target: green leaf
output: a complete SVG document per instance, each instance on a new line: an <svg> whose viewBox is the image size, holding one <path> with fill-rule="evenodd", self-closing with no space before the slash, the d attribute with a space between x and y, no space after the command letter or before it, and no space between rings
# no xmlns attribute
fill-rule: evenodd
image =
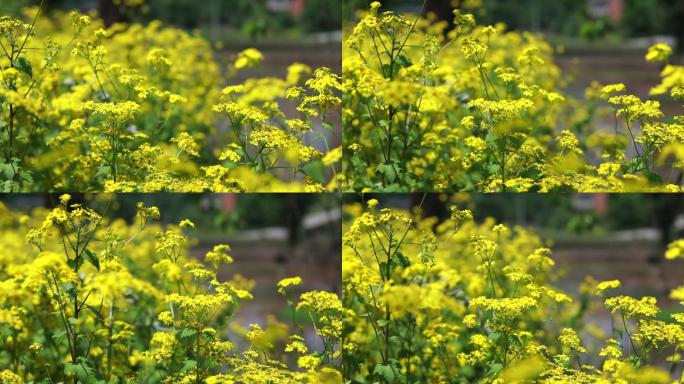
<svg viewBox="0 0 684 384"><path fill-rule="evenodd" d="M390 64L384 64L382 65L383 77L386 78L390 78L391 74Z"/></svg>
<svg viewBox="0 0 684 384"><path fill-rule="evenodd" d="M27 183L30 184L33 182L33 178L31 173L27 171L21 170L19 170L18 175L19 173L19 177Z"/></svg>
<svg viewBox="0 0 684 384"><path fill-rule="evenodd" d="M394 369L389 365L387 365L377 364L374 369L373 374L381 377L388 382L391 383L395 381L396 375Z"/></svg>
<svg viewBox="0 0 684 384"><path fill-rule="evenodd" d="M78 272L80 268L83 264L83 258L79 256L80 257L78 257L74 259L69 259L67 262L68 266L72 268L75 272Z"/></svg>
<svg viewBox="0 0 684 384"><path fill-rule="evenodd" d="M89 305L86 305L86 308L94 314L98 319L98 320L103 321L105 320L104 317L98 309Z"/></svg>
<svg viewBox="0 0 684 384"><path fill-rule="evenodd" d="M650 183L657 184L661 184L663 183L662 178L657 174L649 171L645 171L647 172L644 172L644 175Z"/></svg>
<svg viewBox="0 0 684 384"><path fill-rule="evenodd" d="M632 174L637 172L641 169L643 168L643 163L642 158L638 157L625 162L623 165L624 172Z"/></svg>
<svg viewBox="0 0 684 384"><path fill-rule="evenodd" d="M378 267L379 267L381 274L385 275L388 271L388 263L383 261L384 262L380 262ZM389 271L390 274L393 271ZM391 268L391 265L390 266Z"/></svg>
<svg viewBox="0 0 684 384"><path fill-rule="evenodd" d="M5 175L6 179L14 179L18 165L16 160L12 158L11 162L6 162L0 163L0 172Z"/></svg>
<svg viewBox="0 0 684 384"><path fill-rule="evenodd" d="M495 376L499 374L503 369L503 365L500 363L495 363L491 365L489 371L487 372L487 376Z"/></svg>
<svg viewBox="0 0 684 384"><path fill-rule="evenodd" d="M392 262L404 268L410 266L410 260L402 253L398 251L394 254Z"/></svg>
<svg viewBox="0 0 684 384"><path fill-rule="evenodd" d="M100 265L98 257L92 252L88 249L83 250L83 255L85 256L86 260L90 262L99 272L100 269Z"/></svg>
<svg viewBox="0 0 684 384"><path fill-rule="evenodd" d="M253 168L256 172L260 173L265 171L265 165L261 163L255 163L253 164Z"/></svg>
<svg viewBox="0 0 684 384"><path fill-rule="evenodd" d="M318 161L313 161L305 165L303 169L307 176L308 176L315 181L319 183L325 183L325 168L322 162L317 160Z"/></svg>
<svg viewBox="0 0 684 384"><path fill-rule="evenodd" d="M351 158L350 162L353 167L353 169L358 169L363 171L364 173L368 166L366 162L359 158L357 154L354 154Z"/></svg>
<svg viewBox="0 0 684 384"><path fill-rule="evenodd" d="M102 165L98 167L95 176L96 178L105 177L105 178L109 176L111 173L111 167L107 165Z"/></svg>
<svg viewBox="0 0 684 384"><path fill-rule="evenodd" d="M197 362L194 360L185 360L182 369L181 367L181 372L184 372L192 369L196 367L197 366Z"/></svg>
<svg viewBox="0 0 684 384"><path fill-rule="evenodd" d="M76 363L66 363L64 368L64 372L65 376L73 377L74 376L82 383L90 383L96 381L96 377L94 372L88 364L87 360L83 357L79 357Z"/></svg>
<svg viewBox="0 0 684 384"><path fill-rule="evenodd" d="M406 68L411 66L412 64L411 60L407 57L403 55L399 55L397 58L397 63L403 67Z"/></svg>
<svg viewBox="0 0 684 384"><path fill-rule="evenodd" d="M70 282L66 282L61 285L62 290L66 293L72 298L76 297L77 292L75 284L73 282L69 281Z"/></svg>
<svg viewBox="0 0 684 384"><path fill-rule="evenodd" d="M637 355L632 355L628 357L628 361L630 361L632 365L636 367L640 367L642 364L640 357Z"/></svg>
<svg viewBox="0 0 684 384"><path fill-rule="evenodd" d="M375 171L379 174L384 175L385 177L386 182L390 184L394 182L395 181L397 177L397 173L393 165L389 164L382 163L377 165Z"/></svg>
<svg viewBox="0 0 684 384"><path fill-rule="evenodd" d="M25 58L23 57L19 57L14 63L15 68L31 77L33 76L32 67L31 63Z"/></svg>
<svg viewBox="0 0 684 384"><path fill-rule="evenodd" d="M185 338L190 337L196 334L197 332L193 329L187 328L183 328L179 333L179 337L181 338Z"/></svg>
<svg viewBox="0 0 684 384"><path fill-rule="evenodd" d="M396 184L391 184L382 189L383 192L390 193L404 192L406 190L400 186L401 185L394 183Z"/></svg>
<svg viewBox="0 0 684 384"><path fill-rule="evenodd" d="M53 340L54 339L57 340L65 338L67 336L67 332L65 330L61 330L56 332L52 335Z"/></svg>

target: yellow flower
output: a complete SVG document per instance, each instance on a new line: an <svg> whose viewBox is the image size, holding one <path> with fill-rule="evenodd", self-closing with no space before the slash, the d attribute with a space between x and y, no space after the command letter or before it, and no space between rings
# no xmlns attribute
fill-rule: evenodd
<svg viewBox="0 0 684 384"><path fill-rule="evenodd" d="M154 333L150 342L151 350L143 353L148 357L159 363L160 363L171 358L174 352L176 344L178 342L173 334L164 332L157 332Z"/></svg>
<svg viewBox="0 0 684 384"><path fill-rule="evenodd" d="M176 142L180 150L185 152L194 157L199 157L199 147L190 134L186 132L181 132L177 138L171 139L171 142Z"/></svg>
<svg viewBox="0 0 684 384"><path fill-rule="evenodd" d="M573 133L567 130L562 130L557 140L557 141L561 149L565 151L574 152L578 154L582 154L583 152L579 147L579 141Z"/></svg>
<svg viewBox="0 0 684 384"><path fill-rule="evenodd" d="M22 384L24 383L20 376L16 374L9 370L5 369L5 370L0 371L0 381L4 384Z"/></svg>
<svg viewBox="0 0 684 384"><path fill-rule="evenodd" d="M666 44L662 43L658 43L650 47L645 57L647 61L652 62L658 62L665 61L671 56L673 52L671 47Z"/></svg>
<svg viewBox="0 0 684 384"><path fill-rule="evenodd" d="M158 316L159 321L163 324L165 325L169 325L173 324L174 319L172 313L169 311L163 311L165 312L161 312Z"/></svg>
<svg viewBox="0 0 684 384"><path fill-rule="evenodd" d="M61 204L64 205L66 205L71 198L71 195L67 194L62 194L59 199Z"/></svg>
<svg viewBox="0 0 684 384"><path fill-rule="evenodd" d="M290 335L290 341L285 348L285 352L296 352L302 354L307 353L308 349L302 337L298 335Z"/></svg>
<svg viewBox="0 0 684 384"><path fill-rule="evenodd" d="M581 346L581 342L579 337L573 329L569 328L565 328L561 331L561 335L559 336L559 340L564 349L572 353L585 353L586 349Z"/></svg>
<svg viewBox="0 0 684 384"><path fill-rule="evenodd" d="M328 152L322 159L323 164L326 166L330 166L334 164L340 160L342 156L342 147L337 147Z"/></svg>
<svg viewBox="0 0 684 384"><path fill-rule="evenodd" d="M602 296L606 290L619 288L621 285L620 281L616 280L612 280L610 281L604 281L597 284L596 289L596 294Z"/></svg>
<svg viewBox="0 0 684 384"><path fill-rule="evenodd" d="M179 227L184 228L195 228L195 224L191 221L188 219L184 219L179 223Z"/></svg>
<svg viewBox="0 0 684 384"><path fill-rule="evenodd" d="M654 317L660 311L656 305L656 299L653 297L644 297L638 301L638 299L626 296L617 296L605 300L605 304L611 311L611 313L615 313L619 312L628 318Z"/></svg>
<svg viewBox="0 0 684 384"><path fill-rule="evenodd" d="M671 259L684 258L684 239L679 239L669 244L665 254L665 259Z"/></svg>
<svg viewBox="0 0 684 384"><path fill-rule="evenodd" d="M278 291L280 294L285 295L288 288L294 286L300 285L302 283L302 279L299 277L288 277L290 278L285 278L281 280L277 283Z"/></svg>
<svg viewBox="0 0 684 384"><path fill-rule="evenodd" d="M239 53L234 65L236 69L241 69L254 66L260 63L263 59L263 55L257 50L253 48L249 48Z"/></svg>
<svg viewBox="0 0 684 384"><path fill-rule="evenodd" d="M471 328L476 328L479 324L476 315L472 314L467 314L463 319L463 323L466 327Z"/></svg>
<svg viewBox="0 0 684 384"><path fill-rule="evenodd" d="M218 268L222 264L229 264L233 263L233 258L225 252L231 250L230 246L224 244L214 245L213 250L206 253L205 260L210 263L215 267L213 268Z"/></svg>

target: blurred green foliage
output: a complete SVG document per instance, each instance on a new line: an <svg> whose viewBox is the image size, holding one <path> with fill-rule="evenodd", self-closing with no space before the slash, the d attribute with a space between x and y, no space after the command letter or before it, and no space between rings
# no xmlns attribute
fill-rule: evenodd
<svg viewBox="0 0 684 384"><path fill-rule="evenodd" d="M666 0L625 0L625 11L622 26L627 35L636 36L645 36L671 33L670 23L682 22L670 18L673 6L678 1Z"/></svg>
<svg viewBox="0 0 684 384"><path fill-rule="evenodd" d="M481 23L492 24L502 22L514 29L544 32L573 38L578 37L593 40L611 35L619 37L637 37L657 35L672 35L684 40L684 0L624 0L624 12L622 21L617 25L604 18L595 19L589 15L588 0L520 0L516 1L504 0L481 0L483 4L480 8L474 11ZM386 6L401 10L418 11L422 4L422 0L385 0L381 2ZM355 10L366 8L371 0L343 0L343 13L345 20L353 19ZM430 3L441 3L449 0L426 0ZM451 17L445 14L443 18Z"/></svg>
<svg viewBox="0 0 684 384"><path fill-rule="evenodd" d="M492 217L501 222L514 225L532 226L543 230L578 234L650 227L670 231L676 218L684 213L684 197L680 194L637 194L631 193L607 194L607 202L605 211L601 212L597 209L599 205L595 195L587 194L493 193L472 193L462 202L455 205L472 210L477 222ZM441 216L444 220L448 215L448 207L454 204L443 194L428 194L424 199L423 194L366 194L364 201L375 197L381 202L381 206L405 207L421 205L428 216ZM361 202L359 195L345 195L344 202Z"/></svg>
<svg viewBox="0 0 684 384"><path fill-rule="evenodd" d="M308 213L339 207L339 196L331 194L290 194L284 193L238 194L234 210L224 210L223 194L132 193L126 194L109 195L81 194L72 193L72 203L82 203L110 217L119 217L130 221L134 219L137 210L136 206L138 202L142 202L147 206L157 206L162 214L159 221L166 224L179 222L183 219L189 219L204 231L228 231L232 230L271 227L287 227L299 225L304 216ZM59 204L59 194L26 193L28 194L0 194L0 202L12 208L26 211L38 207L51 207Z"/></svg>
<svg viewBox="0 0 684 384"><path fill-rule="evenodd" d="M31 1L27 0L2 0L0 3L0 15L19 15L21 8L31 3Z"/></svg>
<svg viewBox="0 0 684 384"><path fill-rule="evenodd" d="M302 25L306 31L335 31L341 29L341 23L342 11L340 6L341 0L308 0L305 4L304 11L297 21L298 25Z"/></svg>
<svg viewBox="0 0 684 384"><path fill-rule="evenodd" d="M220 29L228 29L236 31L251 39L288 32L296 34L302 33L339 30L341 26L341 17L340 0L305 0L301 15L293 15L289 12L276 12L269 10L268 0L146 0L146 4L139 8L120 8L122 14L130 20L144 22L157 19L170 24L189 29L198 29L212 33ZM97 8L103 2L112 2L112 0L45 0L45 4L51 9L64 9L62 10ZM39 4L40 0L1 0L0 7L3 15L18 15L22 6Z"/></svg>
<svg viewBox="0 0 684 384"><path fill-rule="evenodd" d="M535 31L544 31L552 33L576 35L580 30L587 19L586 14L586 7L583 1L571 0L544 1L536 0L520 0L515 2L503 0L484 0L484 7L479 11L482 22L489 24L503 22L512 28Z"/></svg>
<svg viewBox="0 0 684 384"><path fill-rule="evenodd" d="M268 9L267 0L147 0L143 7L128 8L122 6L113 8L117 16L113 19L105 18L111 22L122 20L145 23L156 20L189 30L198 30L206 37L213 41L236 42L247 40L270 39L278 41L300 39L303 34L341 30L341 18L340 0L305 0L301 14L295 16L289 12L275 12ZM99 9L103 1L112 4L112 0L43 0L48 10L80 10ZM0 15L20 16L22 7L40 4L41 0L0 0Z"/></svg>
<svg viewBox="0 0 684 384"><path fill-rule="evenodd" d="M241 220L249 223L254 226L265 227L285 225L302 218L308 213L320 210L327 210L339 207L340 201L339 196L332 194L240 194L237 212Z"/></svg>

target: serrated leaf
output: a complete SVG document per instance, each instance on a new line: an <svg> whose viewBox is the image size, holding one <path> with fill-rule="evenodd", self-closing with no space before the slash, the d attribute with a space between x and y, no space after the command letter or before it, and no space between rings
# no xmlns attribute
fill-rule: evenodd
<svg viewBox="0 0 684 384"><path fill-rule="evenodd" d="M387 182L391 184L395 181L397 177L397 173L393 166L390 164L386 164L382 163L377 165L375 171L380 174L384 175Z"/></svg>
<svg viewBox="0 0 684 384"><path fill-rule="evenodd" d="M188 328L183 328L179 333L179 337L182 338L190 337L196 334L197 333L195 330Z"/></svg>
<svg viewBox="0 0 684 384"><path fill-rule="evenodd" d="M75 297L77 293L75 284L72 282L66 282L61 285L62 290L66 293L71 297Z"/></svg>
<svg viewBox="0 0 684 384"><path fill-rule="evenodd" d="M181 369L182 372L184 372L192 369L196 367L197 366L197 362L194 360L185 360Z"/></svg>
<svg viewBox="0 0 684 384"><path fill-rule="evenodd" d="M397 58L397 63L403 67L406 68L411 66L412 64L411 60L407 57L403 55L399 55Z"/></svg>
<svg viewBox="0 0 684 384"><path fill-rule="evenodd" d="M303 169L307 176L308 176L316 182L321 183L325 183L325 167L321 161L312 161L304 166Z"/></svg>
<svg viewBox="0 0 684 384"><path fill-rule="evenodd" d="M410 260L402 253L398 251L394 254L392 261L400 266L404 268L410 266Z"/></svg>
<svg viewBox="0 0 684 384"><path fill-rule="evenodd" d="M96 172L95 177L106 177L110 175L111 173L111 167L107 165L100 165L102 166L98 167Z"/></svg>
<svg viewBox="0 0 684 384"><path fill-rule="evenodd" d="M395 381L396 375L393 368L391 366L387 365L377 364L374 369L373 374L377 375L381 377L388 382L391 383Z"/></svg>
<svg viewBox="0 0 684 384"><path fill-rule="evenodd" d="M489 371L487 372L487 376L495 376L499 374L503 369L503 365L499 363L493 363L495 364L491 364Z"/></svg>
<svg viewBox="0 0 684 384"><path fill-rule="evenodd" d="M79 357L76 363L66 363L64 369L64 374L71 377L75 376L79 381L83 383L87 383L94 382L96 378L95 374L91 367L88 364L87 360L81 357Z"/></svg>
<svg viewBox="0 0 684 384"><path fill-rule="evenodd" d="M52 335L52 338L56 340L61 339L67 336L67 332L65 330L61 330L56 332Z"/></svg>
<svg viewBox="0 0 684 384"><path fill-rule="evenodd" d="M23 57L19 57L14 63L15 69L16 67L19 71L24 73L28 75L28 76L32 78L33 74L32 67L31 63L25 58Z"/></svg>
<svg viewBox="0 0 684 384"><path fill-rule="evenodd" d="M83 258L81 257L76 257L78 258L68 260L67 263L70 268L76 272L78 272L83 263Z"/></svg>
<svg viewBox="0 0 684 384"><path fill-rule="evenodd" d="M86 248L83 252L84 257L85 255L86 260L90 262L98 271L100 270L100 266L99 259L93 252Z"/></svg>

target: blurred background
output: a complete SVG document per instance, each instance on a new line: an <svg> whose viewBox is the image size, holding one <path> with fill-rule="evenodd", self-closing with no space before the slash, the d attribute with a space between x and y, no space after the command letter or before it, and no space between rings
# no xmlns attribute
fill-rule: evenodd
<svg viewBox="0 0 684 384"><path fill-rule="evenodd" d="M161 212L161 224L177 224L183 219L189 219L195 223L196 229L188 231L190 237L198 241L190 247L190 255L201 259L216 244L224 243L231 246L234 263L219 271L219 279L224 280L238 274L255 281L256 285L252 292L254 299L243 303L236 318L243 324L258 323L263 325L268 314L275 314L282 321L289 321L292 312L286 311L286 301L277 291L276 283L284 277L301 276L303 284L293 290L298 298L300 292L318 290L341 292L341 216L339 196L331 194L133 194L105 195L72 194L72 203L80 202L111 218L122 218L130 222L134 219L137 202L143 202L147 206L157 206ZM52 207L59 202L59 194L0 194L0 201L12 209L27 212L37 207Z"/></svg>
<svg viewBox="0 0 684 384"><path fill-rule="evenodd" d="M665 36L680 40L684 37L684 25L680 22L684 17L684 1L680 0L560 0L556 1L528 0L510 1L506 0L427 0L424 12L432 12L446 21L454 17L451 12L454 7L471 9L481 22L485 24L505 23L512 29L539 32L572 41L597 41L618 43L641 37ZM421 10L423 0L384 0L383 5L396 10L416 13ZM366 8L371 1L365 0L344 0L345 5L343 14L347 20L353 18L355 10Z"/></svg>
<svg viewBox="0 0 684 384"><path fill-rule="evenodd" d="M365 200L375 198L380 201L380 207L395 207L409 209L420 205L426 216L435 216L445 220L449 215L449 207L454 205L472 210L476 221L481 222L489 216L509 226L520 225L534 230L552 250L552 257L563 274L556 285L570 293L576 293L579 285L588 274L599 280L619 279L623 282L622 292L639 297L649 295L657 297L659 303L671 307L679 304L668 299L670 290L684 283L684 262L665 260L663 255L667 246L671 241L684 237L684 197L680 194L541 194L513 193L509 194L457 194L452 196L437 194L374 195L366 193ZM360 196L345 196L346 202L359 202Z"/></svg>
<svg viewBox="0 0 684 384"><path fill-rule="evenodd" d="M248 47L258 48L266 53L264 64L274 74L285 74L285 68L295 60L313 66L327 66L338 70L342 62L339 47L341 40L341 17L340 0L204 0L200 1L190 0L43 0L47 13L56 10L79 10L83 12L97 11L108 25L118 22L139 22L144 23L154 20L160 20L166 24L193 31L197 31L220 47L220 53L236 52ZM1 0L0 5L2 15L20 15L22 7L39 5L41 0Z"/></svg>
<svg viewBox="0 0 684 384"><path fill-rule="evenodd" d="M47 12L58 10L66 11L77 10L84 12L97 11L108 25L117 22L137 22L146 23L153 20L160 20L165 24L188 30L197 31L216 45L219 54L233 54L249 47L258 48L265 53L264 63L260 70L265 75L284 75L286 67L293 62L302 62L313 67L326 66L340 71L341 59L339 45L341 41L341 11L340 0L121 0L43 0ZM1 0L0 11L2 15L20 15L22 7L39 5L42 0Z"/></svg>
<svg viewBox="0 0 684 384"><path fill-rule="evenodd" d="M223 39L252 40L300 40L311 34L339 31L341 22L340 0L203 0L199 2L191 0L43 0L47 10L97 10L108 24L121 21L142 22L156 20L182 28L200 30L213 40ZM4 14L17 15L23 7L40 4L41 0L3 0L0 4L0 10Z"/></svg>
<svg viewBox="0 0 684 384"><path fill-rule="evenodd" d="M643 98L648 97L649 90L660 82L659 77L662 68L660 64L648 63L644 58L647 48L657 42L665 42L678 49L674 62L681 63L684 44L684 0L517 0L427 0L422 13L433 12L441 19L450 21L454 18L451 12L454 7L465 8L476 16L481 24L505 23L510 29L540 33L557 49L556 62L572 80L567 90L572 96L583 97L585 88L595 80L605 84L621 82L625 83L630 91ZM381 1L388 9L416 13L421 11L423 0L386 0ZM366 9L371 0L343 0L343 20L355 20L357 10ZM672 102L670 98L663 98L664 110L681 112L681 105Z"/></svg>

